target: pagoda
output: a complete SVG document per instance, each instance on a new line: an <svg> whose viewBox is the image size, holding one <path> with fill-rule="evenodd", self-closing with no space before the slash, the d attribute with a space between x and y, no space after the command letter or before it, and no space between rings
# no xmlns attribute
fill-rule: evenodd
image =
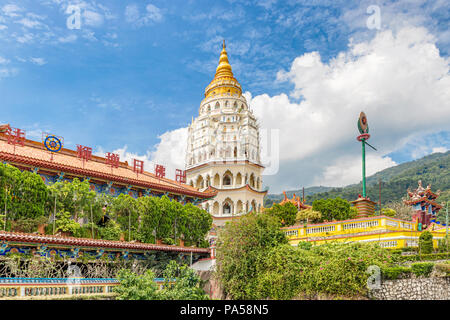
<svg viewBox="0 0 450 320"><path fill-rule="evenodd" d="M218 65L213 79L206 88L199 109L199 116L193 119L188 129L186 160L186 176L189 185L207 193L217 192L217 196L202 203L202 207L212 215L214 226L223 226L226 222L252 211L261 211L267 190L263 190L262 173L264 169L260 157L260 139L258 122L242 93L241 85L234 76L228 58L225 42L223 42Z"/></svg>
<svg viewBox="0 0 450 320"><path fill-rule="evenodd" d="M441 194L439 190L435 193L431 191L431 187L430 183L425 189L422 185L422 181L419 180L417 189L413 191L407 190L408 199L403 201L405 204L412 207L415 212L413 215L413 221L417 223L424 228L430 225L438 212L441 208L443 207L436 202L437 197Z"/></svg>

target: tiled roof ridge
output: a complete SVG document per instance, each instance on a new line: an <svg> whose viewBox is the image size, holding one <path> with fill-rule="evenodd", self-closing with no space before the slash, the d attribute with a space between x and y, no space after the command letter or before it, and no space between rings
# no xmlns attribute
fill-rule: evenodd
<svg viewBox="0 0 450 320"><path fill-rule="evenodd" d="M92 247L99 247L125 249L146 250L177 251L186 252L199 252L208 253L210 248L184 247L169 245L162 245L145 243L121 241L117 241L97 239L80 238L49 235L44 235L28 233L14 232L0 231L0 241L35 242L33 243L68 245L74 245Z"/></svg>
<svg viewBox="0 0 450 320"><path fill-rule="evenodd" d="M109 180L123 181L123 183L132 184L140 186L164 190L167 191L178 192L184 194L188 194L203 197L211 197L216 194L209 194L188 188L184 188L184 186L171 186L159 184L152 182L146 182L113 174L100 172L68 165L66 164L54 163L21 155L13 154L4 151L0 151L0 158L12 161L17 160L23 163L32 164L32 165L39 164L40 167L47 168L60 169L62 168L72 173L83 174ZM132 181L132 183L128 182Z"/></svg>

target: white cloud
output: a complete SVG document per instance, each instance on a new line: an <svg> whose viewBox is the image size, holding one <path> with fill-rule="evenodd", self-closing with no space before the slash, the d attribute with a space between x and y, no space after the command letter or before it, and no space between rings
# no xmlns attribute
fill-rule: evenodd
<svg viewBox="0 0 450 320"><path fill-rule="evenodd" d="M47 64L47 63L44 58L36 58L32 57L31 59L30 57L30 61L35 64L41 66Z"/></svg>
<svg viewBox="0 0 450 320"><path fill-rule="evenodd" d="M20 15L20 14L17 13L23 11L23 9L18 6L14 4L7 4L2 7L2 10L6 16L12 17L16 17Z"/></svg>
<svg viewBox="0 0 450 320"><path fill-rule="evenodd" d="M339 187L344 186L361 181L362 177L362 159L357 157L348 156L348 157L339 158L337 161L330 165L325 167L322 174L314 178L313 185L332 186ZM390 157L382 157L374 155L370 155L366 157L366 176L369 176L379 171L397 165Z"/></svg>
<svg viewBox="0 0 450 320"><path fill-rule="evenodd" d="M76 36L78 35L72 34L70 35L69 35L65 37L59 37L58 40L59 42L64 43L70 43L76 41L78 37Z"/></svg>
<svg viewBox="0 0 450 320"><path fill-rule="evenodd" d="M187 137L187 128L179 128L165 133L159 136L160 142L153 147L153 150L149 150L143 155L126 151L129 147L125 146L111 152L114 153L119 154L121 161L127 161L131 167L133 163L133 159L136 159L144 161L144 170L150 172L154 172L154 166L157 164L165 166L166 170L166 178L175 179L175 169L184 169L184 156L186 151ZM94 154L104 157L105 153L101 147L99 151Z"/></svg>
<svg viewBox="0 0 450 320"><path fill-rule="evenodd" d="M104 19L103 15L91 10L85 10L83 13L83 24L87 25L88 26L97 27L102 25L104 21Z"/></svg>
<svg viewBox="0 0 450 320"><path fill-rule="evenodd" d="M448 151L449 149L446 147L436 147L434 148L433 148L431 153L444 153Z"/></svg>
<svg viewBox="0 0 450 320"><path fill-rule="evenodd" d="M145 11L142 16L137 5L136 4L132 4L125 7L125 18L127 22L139 27L145 26L154 23L159 22L163 20L163 15L161 9L160 9L152 4L147 4Z"/></svg>
<svg viewBox="0 0 450 320"><path fill-rule="evenodd" d="M414 136L448 129L450 118L450 90L449 59L441 56L435 45L435 38L423 28L404 27L396 33L389 31L380 32L370 41L351 44L347 52L342 52L328 63L322 63L318 52L307 53L295 59L289 71L281 71L278 75L279 81L291 81L295 86L290 96L283 94L271 97L265 94L253 98L247 93L252 108L264 127L280 129L280 167L282 172L279 177L267 177L272 184L280 186L296 179L307 184L321 181L335 185L345 182L359 182L336 175L339 170L353 172L349 165L347 158L350 153L354 157L360 157L360 145L355 139L357 134L356 123L360 111L364 111L368 117L372 137L370 142L378 148L378 159L372 158L373 163L368 159L367 168L381 168L392 164L389 159L380 157L397 149ZM313 174L304 170L305 162L315 163L317 172ZM423 113L426 112L426 123L434 125L424 125ZM291 177L288 176L286 170L291 170ZM337 181L332 184L333 176Z"/></svg>
<svg viewBox="0 0 450 320"><path fill-rule="evenodd" d="M290 70L278 72L278 81L289 81L294 84L294 90L289 94L271 96L264 94L253 97L247 91L245 95L260 122L263 129L280 129L280 171L276 176L265 176L265 184L270 184L273 193L289 188L317 184L337 186L361 181L361 144L355 140L358 134L356 123L360 112L364 111L368 118L372 137L369 142L378 148L376 152L367 147L367 175L396 164L393 160L385 155L401 147L415 137L448 129L450 118L450 88L449 59L441 56L435 44L436 39L423 28L405 27L396 32L387 31L379 32L373 40L350 44L348 50L326 63L322 62L318 52L307 53L293 60ZM183 148L186 140L167 139L162 141L153 155L180 165L184 162ZM162 150L176 150L175 157ZM431 125L423 125L426 113L426 123ZM172 138L173 131L166 134Z"/></svg>
<svg viewBox="0 0 450 320"><path fill-rule="evenodd" d="M11 61L7 59L0 56L0 64L7 64Z"/></svg>

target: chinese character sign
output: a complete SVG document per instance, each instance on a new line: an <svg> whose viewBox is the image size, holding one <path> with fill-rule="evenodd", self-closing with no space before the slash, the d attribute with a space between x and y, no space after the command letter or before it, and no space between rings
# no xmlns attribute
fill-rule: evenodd
<svg viewBox="0 0 450 320"><path fill-rule="evenodd" d="M180 183L184 183L185 185L186 181L186 171L178 169L176 169L176 181Z"/></svg>
<svg viewBox="0 0 450 320"><path fill-rule="evenodd" d="M77 152L78 158L83 159L87 161L91 159L92 153L92 148L80 145L77 145Z"/></svg>
<svg viewBox="0 0 450 320"><path fill-rule="evenodd" d="M155 166L155 175L159 178L164 178L165 176L165 167L161 165L157 164Z"/></svg>
<svg viewBox="0 0 450 320"><path fill-rule="evenodd" d="M5 132L8 138L8 144L19 145L24 146L25 136L25 132L22 130L18 128L12 128L8 126Z"/></svg>
<svg viewBox="0 0 450 320"><path fill-rule="evenodd" d="M118 168L119 164L119 155L117 154L109 153L109 151L106 155L106 163L110 165L113 167Z"/></svg>
<svg viewBox="0 0 450 320"><path fill-rule="evenodd" d="M133 163L133 171L137 173L143 173L144 167L144 161L143 161L136 159L132 159L134 160Z"/></svg>

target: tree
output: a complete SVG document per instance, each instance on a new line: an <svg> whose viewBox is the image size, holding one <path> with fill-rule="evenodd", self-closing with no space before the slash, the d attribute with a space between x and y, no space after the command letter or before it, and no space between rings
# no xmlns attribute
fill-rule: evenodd
<svg viewBox="0 0 450 320"><path fill-rule="evenodd" d="M433 252L433 240L432 242L433 237L432 233L429 231L423 231L419 237L419 247L421 254L429 254Z"/></svg>
<svg viewBox="0 0 450 320"><path fill-rule="evenodd" d="M322 216L320 212L318 211L316 211L311 208L307 209L305 209L298 212L296 217L296 221L299 222L305 222L307 223L312 222L312 223L320 221L320 220Z"/></svg>
<svg viewBox="0 0 450 320"><path fill-rule="evenodd" d="M160 292L161 299L166 300L208 300L209 298L201 287L201 280L194 270L185 265L180 266L172 259L167 266L163 274L165 279L165 283L164 287Z"/></svg>
<svg viewBox="0 0 450 320"><path fill-rule="evenodd" d="M207 300L208 297L200 286L201 280L194 270L185 265L179 266L175 261L171 260L167 265L163 273L165 279L165 283L163 289L159 290L157 285L154 280L156 275L150 270L147 270L144 275L138 275L126 269L122 269L118 274L118 278L120 285L116 287L114 291L118 293L116 299L121 300Z"/></svg>
<svg viewBox="0 0 450 320"><path fill-rule="evenodd" d="M355 211L351 209L350 203L346 200L339 198L333 199L323 199L315 200L313 203L312 210L320 212L322 216L321 218L321 222L325 221L342 220L352 219L355 215Z"/></svg>
<svg viewBox="0 0 450 320"><path fill-rule="evenodd" d="M390 208L382 208L381 210L381 214L385 216L392 217L393 217L397 214L396 211Z"/></svg>
<svg viewBox="0 0 450 320"><path fill-rule="evenodd" d="M413 214L412 206L408 206L403 203L403 201L390 201L392 202L387 203L385 207L386 209L390 209L395 211L395 213L394 217L400 219L410 221Z"/></svg>
<svg viewBox="0 0 450 320"><path fill-rule="evenodd" d="M11 221L19 219L26 220L35 220L45 215L45 205L47 200L48 194L47 188L39 175L33 173L28 171L22 171L8 164L0 164L0 195L1 211L5 214L6 212L6 219Z"/></svg>
<svg viewBox="0 0 450 320"><path fill-rule="evenodd" d="M154 280L155 278L154 274L151 270L147 270L144 275L138 275L126 269L123 269L119 272L117 277L120 283L114 290L118 295L115 299L119 300L159 300L158 287Z"/></svg>
<svg viewBox="0 0 450 320"><path fill-rule="evenodd" d="M111 207L112 217L120 226L123 231L126 232L128 241L132 240L141 240L141 235L139 234L140 228L140 219L138 201L129 195L127 194L120 194L119 196L113 199Z"/></svg>
<svg viewBox="0 0 450 320"><path fill-rule="evenodd" d="M271 208L265 210L264 212L268 214L272 215L278 218L281 222L282 226L290 226L294 224L296 219L296 217L298 210L296 206L290 202L287 202L282 205L278 204L274 204Z"/></svg>
<svg viewBox="0 0 450 320"><path fill-rule="evenodd" d="M225 294L232 299L253 299L257 280L256 270L259 263L264 260L268 250L280 244L286 244L287 240L284 233L280 230L281 224L278 218L264 213L250 213L240 218L239 220L226 223L225 227L219 231L217 246L216 275L221 284Z"/></svg>

